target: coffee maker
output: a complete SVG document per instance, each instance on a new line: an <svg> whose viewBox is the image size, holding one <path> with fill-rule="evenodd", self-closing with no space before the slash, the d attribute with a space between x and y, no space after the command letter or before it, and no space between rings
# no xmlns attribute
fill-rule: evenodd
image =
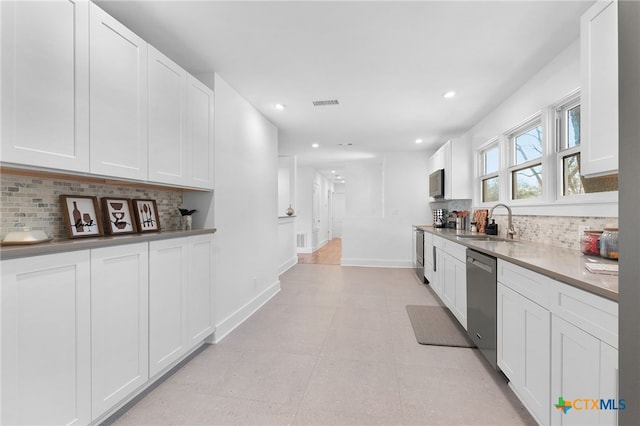
<svg viewBox="0 0 640 426"><path fill-rule="evenodd" d="M433 209L433 226L437 228L444 228L447 226L448 220L448 213L447 209Z"/></svg>

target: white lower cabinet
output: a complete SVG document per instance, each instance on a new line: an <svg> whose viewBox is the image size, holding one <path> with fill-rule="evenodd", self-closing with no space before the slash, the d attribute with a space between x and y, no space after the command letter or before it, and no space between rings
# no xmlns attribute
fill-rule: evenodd
<svg viewBox="0 0 640 426"><path fill-rule="evenodd" d="M443 270L444 266L443 255L444 254L442 248L444 243L442 238L434 235L432 239L432 249L435 254L432 261L433 265L433 270L431 273L431 278L429 283L432 290L442 299L442 290Z"/></svg>
<svg viewBox="0 0 640 426"><path fill-rule="evenodd" d="M96 419L146 383L149 377L148 330L148 285L149 273L148 264L149 256L147 242L96 249L91 250L91 343L92 365L92 418Z"/></svg>
<svg viewBox="0 0 640 426"><path fill-rule="evenodd" d="M150 242L149 247L149 363L149 375L153 377L171 365L187 352L187 255L187 248L186 237Z"/></svg>
<svg viewBox="0 0 640 426"><path fill-rule="evenodd" d="M434 235L431 240L430 246L428 252L425 248L425 257L430 255L433 259L430 265L433 269L430 273L429 283L431 288L450 310L465 329L467 328L466 264L462 259L466 259L466 247L456 243L453 243L442 238ZM433 258L433 250L435 250L435 258Z"/></svg>
<svg viewBox="0 0 640 426"><path fill-rule="evenodd" d="M502 284L498 283L497 318L497 362L499 367L509 379L512 387L528 408L538 423L545 425L549 424L550 388L550 315L549 311Z"/></svg>
<svg viewBox="0 0 640 426"><path fill-rule="evenodd" d="M552 417L552 425L617 425L617 409L600 409L600 400L613 400L616 408L620 406L617 394L617 350L585 331L553 314L552 321L552 394L554 398L562 397L566 401L573 401L573 406L566 415L560 410L553 410ZM591 400L596 400L599 409L594 408Z"/></svg>
<svg viewBox="0 0 640 426"><path fill-rule="evenodd" d="M443 284L443 300L447 306L465 329L467 329L467 308L466 285L466 264L448 253L444 253L443 260L444 266L442 286Z"/></svg>
<svg viewBox="0 0 640 426"><path fill-rule="evenodd" d="M622 406L617 393L618 373L617 345L618 335L617 321L618 311L617 303L499 259L498 264L497 346L498 352L498 365L508 378L514 391L540 424L563 425L617 425L617 412ZM566 413L554 406L560 403L559 397L573 405Z"/></svg>
<svg viewBox="0 0 640 426"><path fill-rule="evenodd" d="M214 331L212 309L212 286L213 272L212 253L213 239L210 234L185 238L179 238L150 242L149 247L149 268L150 272L149 293L149 367L150 377L163 373L191 349L197 346Z"/></svg>
<svg viewBox="0 0 640 426"><path fill-rule="evenodd" d="M81 425L101 422L122 404L151 383L150 379L167 371L214 332L212 307L213 253L213 234L208 234L55 254L1 261L1 304L0 425L62 424Z"/></svg>
<svg viewBox="0 0 640 426"><path fill-rule="evenodd" d="M1 322L1 414L0 423L6 425L61 424L70 425L82 425L91 423L90 304L90 255L88 250L2 261L1 301L2 305Z"/></svg>
<svg viewBox="0 0 640 426"><path fill-rule="evenodd" d="M188 237L188 260L187 315L188 348L193 348L214 332L212 305L213 301L212 287L213 277L213 235L208 235Z"/></svg>

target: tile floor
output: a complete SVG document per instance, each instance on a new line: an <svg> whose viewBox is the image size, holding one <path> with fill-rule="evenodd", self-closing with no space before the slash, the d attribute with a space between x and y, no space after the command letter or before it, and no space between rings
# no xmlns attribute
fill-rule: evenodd
<svg viewBox="0 0 640 426"><path fill-rule="evenodd" d="M421 285L411 269L365 268L298 264L281 276L282 291L219 344L208 347L115 421L116 425L353 425L504 425L535 424L499 374L492 370L475 349L423 346L416 342L405 308L407 304L435 305L439 303L425 286Z"/></svg>

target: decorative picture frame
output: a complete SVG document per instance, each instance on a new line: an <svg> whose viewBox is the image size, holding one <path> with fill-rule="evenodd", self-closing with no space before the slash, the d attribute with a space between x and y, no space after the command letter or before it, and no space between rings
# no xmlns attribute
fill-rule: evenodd
<svg viewBox="0 0 640 426"><path fill-rule="evenodd" d="M106 234L111 235L131 234L137 232L137 227L136 222L132 213L134 212L132 205L131 200L127 198L119 198L103 197L101 200L101 204Z"/></svg>
<svg viewBox="0 0 640 426"><path fill-rule="evenodd" d="M136 220L137 231L141 233L148 232L159 232L161 229L157 207L156 201L149 199L132 199L133 209L133 215Z"/></svg>
<svg viewBox="0 0 640 426"><path fill-rule="evenodd" d="M93 196L75 195L60 195L60 203L63 214L65 226L68 238L97 237L104 235L97 197Z"/></svg>

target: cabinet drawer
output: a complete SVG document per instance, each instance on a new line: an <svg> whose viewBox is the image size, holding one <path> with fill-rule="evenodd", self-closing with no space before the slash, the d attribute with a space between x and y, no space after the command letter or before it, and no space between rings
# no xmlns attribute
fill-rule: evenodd
<svg viewBox="0 0 640 426"><path fill-rule="evenodd" d="M552 285L556 282L550 278L505 261L498 259L498 271L497 280L501 283L531 300L548 309L550 308Z"/></svg>
<svg viewBox="0 0 640 426"><path fill-rule="evenodd" d="M444 251L453 257L466 264L466 246L446 240L444 242Z"/></svg>
<svg viewBox="0 0 640 426"><path fill-rule="evenodd" d="M438 236L434 235L433 236L433 245L438 248L444 248L444 239Z"/></svg>
<svg viewBox="0 0 640 426"><path fill-rule="evenodd" d="M593 294L569 285L555 281L552 288L552 303L549 308L554 314L587 332L617 349L618 345L618 303Z"/></svg>

